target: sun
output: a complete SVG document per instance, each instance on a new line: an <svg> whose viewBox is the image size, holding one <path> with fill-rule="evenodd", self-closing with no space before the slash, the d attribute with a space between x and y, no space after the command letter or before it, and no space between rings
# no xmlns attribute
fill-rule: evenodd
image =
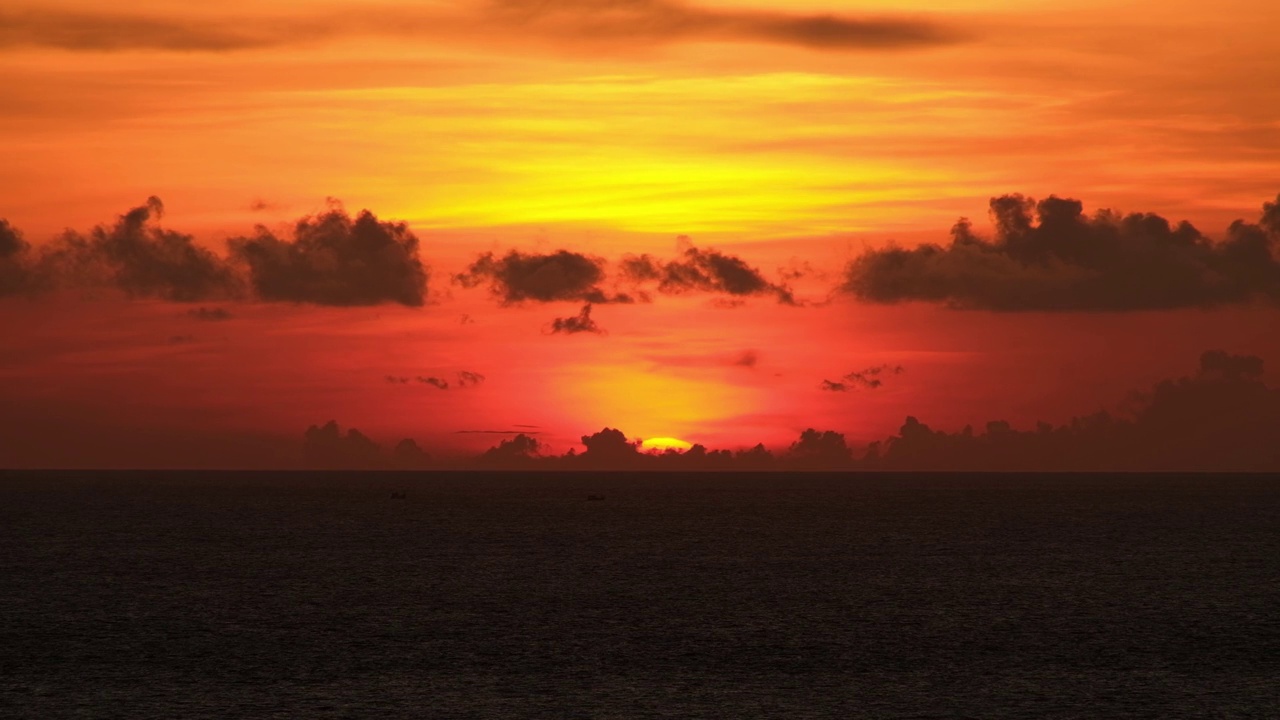
<svg viewBox="0 0 1280 720"><path fill-rule="evenodd" d="M645 450L653 450L660 451L673 450L684 451L690 449L693 445L686 441L676 438L670 437L657 437L648 439L643 441L641 447Z"/></svg>

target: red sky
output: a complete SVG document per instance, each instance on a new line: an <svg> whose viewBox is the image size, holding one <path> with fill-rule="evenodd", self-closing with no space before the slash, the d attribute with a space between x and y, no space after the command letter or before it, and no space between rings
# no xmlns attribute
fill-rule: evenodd
<svg viewBox="0 0 1280 720"><path fill-rule="evenodd" d="M57 289L15 289L0 299L1 465L288 465L307 426L333 419L387 444L411 436L435 456L476 453L507 436L472 431L535 431L557 453L606 425L638 438L670 436L715 447L786 446L806 427L840 431L856 446L893 435L908 414L949 430L1002 418L1018 426L1122 407L1131 391L1192 372L1205 349L1263 356L1272 386L1280 379L1280 292L1266 273L1238 294L1246 269L1164 291L1147 254L1102 260L1103 290L1051 269L1043 280L954 280L972 266L935 266L902 297L850 290L848 263L869 250L949 242L952 223L969 216L979 236L995 238L987 202L1006 193L1080 198L1087 216L1104 207L1189 221L1213 243L1231 243L1234 219L1254 223L1280 189L1280 72L1272 38L1280 13L1270 1L1020 2L835 2L604 0L423 2L230 0L210 9L156 0L116 9L85 1L49 1L0 9L0 139L0 214L29 244L25 268L67 227L84 234L158 195L166 212L149 225L179 231L223 259L229 237L253 235L257 223L286 239L297 219L327 211L326 197L409 226L428 274L420 306L389 302L335 306L311 296L276 302L253 289L173 303L173 292L121 292L123 280L59 281ZM790 286L797 303L782 303L771 289L746 294L705 287L667 294L651 281L648 302L592 306L602 333L551 334L552 320L576 315L585 298L504 303L485 275L475 288L453 282L481 253L543 255L562 249L603 260L605 292L637 290L620 276L622 258L646 253L663 262L682 257L680 237L740 259L770 286ZM823 381L887 364L882 386L823 390ZM196 308L222 308L228 319L198 319ZM459 388L459 372L485 376ZM446 391L416 378L448 380Z"/></svg>

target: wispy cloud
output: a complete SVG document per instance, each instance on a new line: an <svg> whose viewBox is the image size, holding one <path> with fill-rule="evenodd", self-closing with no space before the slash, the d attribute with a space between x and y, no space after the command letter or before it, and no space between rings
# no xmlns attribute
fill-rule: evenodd
<svg viewBox="0 0 1280 720"><path fill-rule="evenodd" d="M829 51L901 49L936 45L960 40L958 31L937 23L912 18L847 16L832 14L795 14L772 11L705 7L667 0L495 0L452 11L392 5L343 8L302 16L195 17L188 15L91 11L33 7L0 12L0 48L41 47L80 52L153 51L186 52L230 52L291 45L355 36L396 37L410 39L500 38L542 40L574 45L609 43L613 46L639 46L696 41L751 42L797 46Z"/></svg>

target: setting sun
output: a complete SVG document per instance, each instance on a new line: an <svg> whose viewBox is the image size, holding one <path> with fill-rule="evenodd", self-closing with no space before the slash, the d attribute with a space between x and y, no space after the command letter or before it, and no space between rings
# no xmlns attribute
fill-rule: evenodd
<svg viewBox="0 0 1280 720"><path fill-rule="evenodd" d="M642 448L651 451L663 451L670 450L685 451L691 448L692 444L686 441L676 438L668 437L656 437L642 441Z"/></svg>

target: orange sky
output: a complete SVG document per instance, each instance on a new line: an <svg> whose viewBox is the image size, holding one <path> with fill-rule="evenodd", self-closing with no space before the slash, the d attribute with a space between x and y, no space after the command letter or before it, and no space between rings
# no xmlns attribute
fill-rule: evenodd
<svg viewBox="0 0 1280 720"><path fill-rule="evenodd" d="M1008 192L1081 198L1089 212L1104 206L1189 220L1215 239L1280 192L1280 70L1273 41L1280 9L1264 0L1101 2L825 2L605 0L443 2L228 0L207 8L156 0L105 9L99 2L48 0L0 9L0 214L38 246L68 226L83 231L157 195L167 207L163 222L221 253L224 239L321 211L327 196L411 224L431 272L426 306L340 308L233 302L228 322L197 322L179 305L155 301L0 298L0 324L17 342L0 351L0 376L14 425L20 413L42 414L29 436L56 448L58 424L93 434L106 413L129 431L297 438L308 424L334 418L387 442L408 434L440 453L484 449L498 436L457 433L536 425L559 451L607 424L636 437L672 436L719 446L784 445L806 426L834 428L861 443L886 436L911 412L948 428L992 418L1057 420L1120 402L1128 391L1184 370L1209 346L1260 354L1280 364L1276 310L1248 307L1142 313L1001 313L953 311L931 305L875 306L832 295L844 263L870 245L942 241L958 216L973 217L985 233L987 199ZM546 322L575 313L581 302L501 306L483 288L465 289L448 282L480 251L575 249L615 261L629 252L673 256L678 234L740 256L768 277L807 262L813 271L793 283L806 306L791 308L761 297L729 309L699 294L594 309L607 335L548 336ZM876 392L822 393L819 382L884 362L907 369ZM387 383L385 377L460 373L484 373L482 386L444 391ZM183 462L106 447L84 455L111 464ZM733 363L748 350L759 358L752 367Z"/></svg>

